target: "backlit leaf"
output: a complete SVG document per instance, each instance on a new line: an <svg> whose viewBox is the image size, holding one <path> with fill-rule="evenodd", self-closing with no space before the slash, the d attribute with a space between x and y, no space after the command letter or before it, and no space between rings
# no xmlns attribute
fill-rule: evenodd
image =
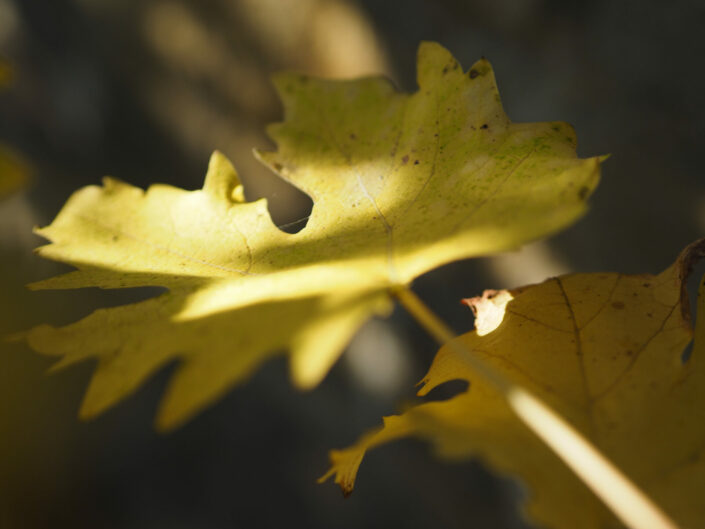
<svg viewBox="0 0 705 529"><path fill-rule="evenodd" d="M77 271L34 285L43 288L163 286L168 292L145 302L99 311L68 327L39 326L28 333L29 344L40 352L61 357L60 366L96 356L99 362L82 407L83 416L94 416L128 394L157 369L173 359L182 359L162 403L157 424L171 428L216 398L274 353L289 350L294 382L304 389L318 384L354 332L369 315L389 311L388 289L453 260L504 250L565 227L580 216L599 177L599 158L577 159L573 129L564 123L512 124L503 112L489 62L481 60L465 73L451 55L437 44L425 43L419 48L417 93L400 94L382 77L332 82L286 73L274 79L285 109L285 120L268 131L279 151L257 154L263 162L313 198L314 206L306 228L295 234L282 233L272 222L265 201L246 202L235 170L221 154L213 154L203 190L190 192L159 184L144 191L112 179L76 192L50 226L37 232L52 242L39 250L41 256L75 265Z"/></svg>
<svg viewBox="0 0 705 529"><path fill-rule="evenodd" d="M659 275L581 274L563 276L511 291L492 292L469 301L477 313L476 330L457 338L472 353L502 372L507 378L534 392L572 423L685 528L701 527L705 518L705 282L701 285L694 347L690 356L682 356L693 335L685 282L695 261L705 255L705 239L688 246L673 265ZM333 474L345 493L351 493L360 462L369 448L406 436L418 436L431 442L439 457L457 459L478 456L503 473L517 475L528 485L526 513L542 527L585 529L616 527L617 521L570 470L512 413L503 396L474 374L457 350L446 345L438 353L419 393L423 395L452 378L470 381L469 390L448 400L421 404L398 416L385 417L383 428L362 437L354 447L331 453L333 467L325 478Z"/></svg>

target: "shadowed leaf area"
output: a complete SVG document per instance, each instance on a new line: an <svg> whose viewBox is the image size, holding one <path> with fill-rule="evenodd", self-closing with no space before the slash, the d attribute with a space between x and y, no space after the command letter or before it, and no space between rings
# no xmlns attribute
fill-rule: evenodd
<svg viewBox="0 0 705 529"><path fill-rule="evenodd" d="M512 381L534 392L572 423L685 528L699 527L705 517L705 410L705 281L701 286L698 303L699 318L694 332L684 285L695 261L705 256L705 238L687 247L673 265L659 275L584 274L566 275L512 291L486 292L483 297L467 300L476 313L476 330L457 338L467 350L498 369ZM352 448L331 452L332 468L323 479L333 475L345 493L351 493L362 457L369 448L406 436L416 436L428 440L441 458L457 459L479 456L499 471L519 476L528 486L525 514L541 527L585 529L620 527L619 523L565 465L514 415L503 396L475 374L456 349L447 345L439 350L418 394L423 395L452 378L470 381L469 390L447 401L420 404L397 416L385 417L383 428L365 435ZM686 361L681 355L696 333L692 353Z"/></svg>
<svg viewBox="0 0 705 529"><path fill-rule="evenodd" d="M512 124L502 110L491 66L482 59L465 72L446 50L434 43L423 43L418 54L418 91L411 95L397 92L385 78L370 78L348 81L327 81L290 74L277 75L275 83L284 107L285 119L268 130L279 150L256 154L270 168L312 197L314 206L306 228L295 234L284 233L272 223L265 200L247 202L235 170L220 153L213 154L203 190L189 192L165 185L153 185L146 192L110 178L100 187L86 187L73 195L51 225L38 231L52 243L39 249L40 256L72 264L78 270L34 285L39 288L163 286L167 293L141 303L98 311L75 324L60 328L40 325L26 336L36 351L61 357L59 367L97 356L98 366L83 403L82 416L94 416L135 390L150 374L175 357L182 360L163 399L156 423L164 429L176 426L250 374L266 357L288 350L294 383L303 389L317 385L357 328L372 314L385 314L390 308L389 286L408 283L420 274L453 260L504 250L563 228L585 213L586 200L598 182L600 158L577 159L573 129L564 123Z"/></svg>

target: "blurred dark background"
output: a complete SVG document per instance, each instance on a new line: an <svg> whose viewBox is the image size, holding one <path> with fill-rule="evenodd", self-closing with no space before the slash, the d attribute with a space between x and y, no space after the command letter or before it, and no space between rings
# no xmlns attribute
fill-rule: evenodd
<svg viewBox="0 0 705 529"><path fill-rule="evenodd" d="M30 228L49 223L73 190L109 174L143 187L157 181L192 189L200 188L210 152L217 148L229 156L242 175L249 199L268 196L275 221L282 224L305 217L311 201L260 167L251 154L252 147L272 147L263 133L265 124L279 119L281 111L267 76L285 68L334 78L384 72L406 91L415 90L415 53L419 40L436 40L448 47L466 68L483 55L493 63L507 113L515 121L567 120L576 127L582 157L612 152L588 216L548 242L534 243L519 253L450 265L417 280L416 291L460 332L471 329L471 315L457 301L491 287L508 287L571 271L657 272L666 267L683 246L705 233L705 178L700 167L705 126L705 5L702 1L416 0L395 1L351 0L45 0L0 0L0 57L12 65L12 83L0 92L0 141L22 155L32 169L30 186L0 201L0 330L4 336L42 322L69 323L97 307L140 299L146 292L27 292L22 285L65 270L30 253L41 241ZM283 358L269 363L251 380L172 435L157 435L150 424L170 368L165 369L137 394L91 423L78 422L75 415L91 370L90 364L46 376L50 361L13 342L0 345L0 528L213 529L240 527L345 527L523 528L517 505L523 493L520 484L493 475L477 462L453 464L436 461L421 442L407 441L373 451L362 465L355 494L344 502L334 484L317 485L314 480L327 469L327 449L345 446L414 397L413 384L422 377L437 348L399 310L388 320L366 325L324 383L310 394L292 390Z"/></svg>

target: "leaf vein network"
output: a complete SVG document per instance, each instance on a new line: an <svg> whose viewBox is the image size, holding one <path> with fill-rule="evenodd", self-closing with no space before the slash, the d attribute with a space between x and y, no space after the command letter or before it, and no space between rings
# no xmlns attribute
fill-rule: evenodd
<svg viewBox="0 0 705 529"><path fill-rule="evenodd" d="M175 256L190 262L220 270L245 276L250 275L260 275L249 271L249 267L245 270L235 268L217 264L204 260L195 258L194 256L173 249L162 244L156 243L144 238L137 237L126 231L105 224L93 217L85 215L77 215L78 218L87 223L91 223L108 232L129 239L146 246L153 250ZM249 252L249 245L246 244ZM242 234L238 228L238 233Z"/></svg>

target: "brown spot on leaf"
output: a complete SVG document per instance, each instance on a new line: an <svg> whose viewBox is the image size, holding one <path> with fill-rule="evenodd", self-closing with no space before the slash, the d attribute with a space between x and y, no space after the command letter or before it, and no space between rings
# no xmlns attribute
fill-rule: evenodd
<svg viewBox="0 0 705 529"><path fill-rule="evenodd" d="M282 164L278 162L275 162L273 165L274 169L278 172L281 172L283 168Z"/></svg>
<svg viewBox="0 0 705 529"><path fill-rule="evenodd" d="M404 165L408 162L409 158L409 156L408 155L404 155L401 160L403 165Z"/></svg>
<svg viewBox="0 0 705 529"><path fill-rule="evenodd" d="M357 138L356 134L352 133L349 136L351 140L355 140Z"/></svg>
<svg viewBox="0 0 705 529"><path fill-rule="evenodd" d="M476 70L475 69L471 69L469 72L469 77L470 79L474 79L479 76L479 72Z"/></svg>
<svg viewBox="0 0 705 529"><path fill-rule="evenodd" d="M414 165L418 165L420 163L418 159L414 161Z"/></svg>
<svg viewBox="0 0 705 529"><path fill-rule="evenodd" d="M480 126L482 127L479 128L483 129L487 129L489 128L487 123L486 123Z"/></svg>
<svg viewBox="0 0 705 529"><path fill-rule="evenodd" d="M623 309L625 308L625 304L623 302L619 301L616 301L612 303L611 306L616 309Z"/></svg>
<svg viewBox="0 0 705 529"><path fill-rule="evenodd" d="M578 193L578 197L582 200L585 200L587 197L590 191L588 187L584 186L583 186L579 189Z"/></svg>

